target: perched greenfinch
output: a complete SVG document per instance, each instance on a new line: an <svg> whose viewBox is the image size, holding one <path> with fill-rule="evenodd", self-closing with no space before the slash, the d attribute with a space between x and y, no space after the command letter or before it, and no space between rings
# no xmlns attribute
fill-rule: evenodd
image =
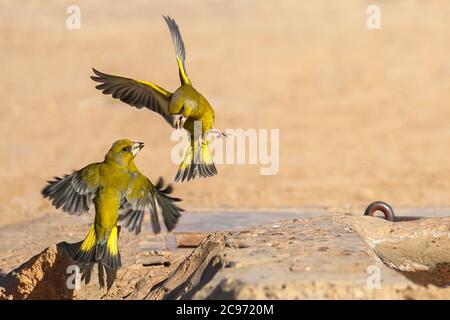
<svg viewBox="0 0 450 320"><path fill-rule="evenodd" d="M61 178L57 177L48 183L42 191L43 198L49 198L53 206L71 214L79 215L88 211L93 202L95 207L95 220L85 240L79 243L77 248L72 249L73 260L84 265L90 265L97 262L112 270L117 270L121 265L121 259L118 247L118 239L120 228L118 221L130 231L140 232L145 210L150 212L152 228L155 233L159 233L161 229L158 216L158 208L161 213L165 225L169 232L175 227L183 209L174 204L181 199L169 197L173 189L170 185L165 188L161 177L156 186L145 176L139 172L134 163L134 158L144 145L140 142L133 142L127 139L123 139L115 142L105 156L103 162L90 164L83 168Z"/></svg>
<svg viewBox="0 0 450 320"><path fill-rule="evenodd" d="M155 84L145 81L107 74L94 69L95 76L90 77L95 81L102 83L95 87L105 94L111 94L113 98L118 99L132 106L140 109L144 107L162 115L173 128L183 128L189 132L190 142L186 148L182 162L175 177L175 181L188 181L197 177L208 177L218 174L208 147L208 133L214 133L220 136L227 136L219 130L213 128L215 117L214 111L209 103L193 86L187 75L185 64L185 47L177 24L171 17L163 16L169 28L175 49L181 86L172 93Z"/></svg>

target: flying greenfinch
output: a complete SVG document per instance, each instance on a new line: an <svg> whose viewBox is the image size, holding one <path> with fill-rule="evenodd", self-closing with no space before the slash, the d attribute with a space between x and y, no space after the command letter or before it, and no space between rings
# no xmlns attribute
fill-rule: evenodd
<svg viewBox="0 0 450 320"><path fill-rule="evenodd" d="M170 185L164 188L164 183L161 177L155 187L147 177L140 173L134 163L134 158L144 145L140 142L133 142L127 139L123 139L115 142L105 156L104 161L99 163L93 163L62 178L56 177L46 185L42 192L43 197L51 200L52 205L72 215L79 215L88 211L93 202L95 209L95 219L85 240L78 243L78 247L71 250L73 260L84 265L91 265L97 262L112 270L117 270L121 265L121 259L118 247L118 239L120 228L118 224L119 219L121 225L137 234L141 231L141 227L145 210L150 212L152 228L155 233L159 233L161 229L158 216L158 208L161 213L166 228L169 232L175 227L183 209L179 208L176 204L180 199L168 196L173 191Z"/></svg>
<svg viewBox="0 0 450 320"><path fill-rule="evenodd" d="M102 83L95 87L105 94L111 94L113 98L118 99L132 106L140 109L144 107L150 110L161 114L172 127L178 129L183 128L189 132L190 142L186 147L182 161L175 177L175 181L188 181L197 177L208 177L216 175L217 171L208 147L208 134L212 133L222 136L227 136L213 127L215 118L214 110L206 99L193 86L187 75L185 64L185 47L177 24L173 18L163 16L169 28L175 49L181 86L172 93L155 84L145 81L107 74L94 69L95 76L90 77L95 81Z"/></svg>

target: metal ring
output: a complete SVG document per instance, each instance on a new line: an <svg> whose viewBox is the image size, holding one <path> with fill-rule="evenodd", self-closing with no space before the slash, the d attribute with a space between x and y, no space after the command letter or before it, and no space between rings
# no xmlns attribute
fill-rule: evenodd
<svg viewBox="0 0 450 320"><path fill-rule="evenodd" d="M393 208L388 204L386 202L380 201L376 201L372 203L365 209L364 215L373 216L375 216L375 212L377 211L381 211L384 215L386 220L392 221L393 222L395 221L395 217Z"/></svg>

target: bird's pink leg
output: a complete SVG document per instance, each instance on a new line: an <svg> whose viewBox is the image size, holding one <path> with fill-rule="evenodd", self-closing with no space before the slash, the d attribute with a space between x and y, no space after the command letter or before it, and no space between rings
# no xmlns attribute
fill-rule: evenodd
<svg viewBox="0 0 450 320"><path fill-rule="evenodd" d="M213 128L209 130L207 134L215 134L217 138L223 137L227 138L228 136L228 134L218 129Z"/></svg>

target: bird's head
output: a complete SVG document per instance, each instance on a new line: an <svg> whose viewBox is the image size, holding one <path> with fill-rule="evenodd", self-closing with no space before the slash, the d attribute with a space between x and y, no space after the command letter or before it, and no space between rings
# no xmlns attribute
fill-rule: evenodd
<svg viewBox="0 0 450 320"><path fill-rule="evenodd" d="M183 115L186 119L198 105L196 97L199 97L195 93L194 89L192 87L182 86L174 92L169 102L169 110L170 114L175 115Z"/></svg>
<svg viewBox="0 0 450 320"><path fill-rule="evenodd" d="M106 155L105 158L106 161L112 161L121 165L129 166L132 161L137 154L144 146L144 142L134 142L127 139L123 139L115 142L110 149Z"/></svg>

